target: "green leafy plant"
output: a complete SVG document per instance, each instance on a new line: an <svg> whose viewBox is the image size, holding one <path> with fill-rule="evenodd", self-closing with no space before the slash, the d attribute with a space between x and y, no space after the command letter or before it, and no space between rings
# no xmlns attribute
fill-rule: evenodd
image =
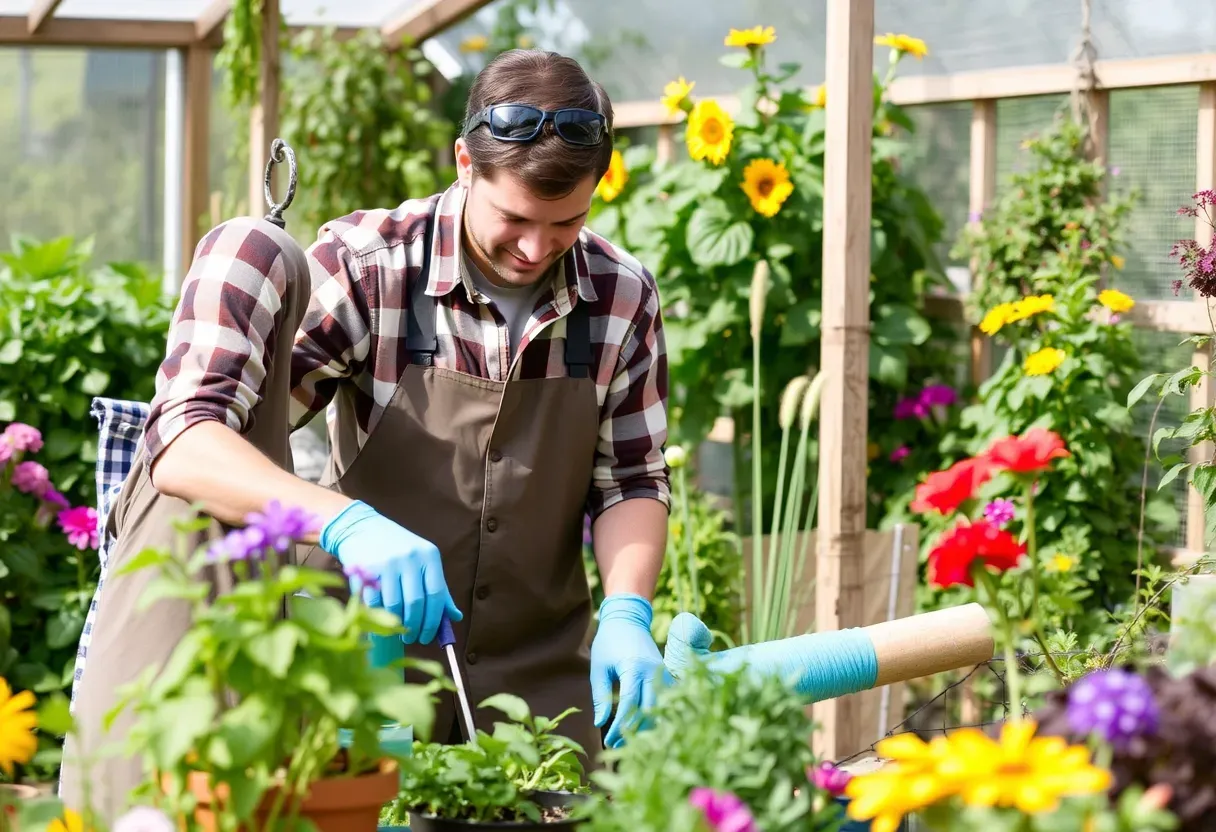
<svg viewBox="0 0 1216 832"><path fill-rule="evenodd" d="M214 66L224 72L226 97L229 105L235 109L245 109L256 101L261 84L260 63L261 58L263 15L263 0L233 0L223 25L223 42L215 57Z"/></svg>
<svg viewBox="0 0 1216 832"><path fill-rule="evenodd" d="M152 667L125 689L109 720L128 708L137 718L126 739L128 750L143 756L148 779L134 790L137 797L150 797L188 823L195 800L187 785L191 773L204 773L212 790L227 788L231 799L218 815L219 830L274 829L276 822L297 817L303 795L321 778L357 776L377 769L386 756L379 739L383 726L410 725L417 736L428 738L434 715L433 693L442 686L438 665L414 662L437 677L426 685L405 684L398 667L374 667L368 656L370 637L397 637L404 632L397 617L386 610L364 606L357 591L344 603L327 594L348 585L342 574L286 564L284 554L316 520L274 503L211 547L191 553L146 549L119 570L120 575L153 568L160 574L147 585L141 604L169 597L191 604L193 625L162 668ZM230 566L235 577L233 588L216 590L208 576L217 566ZM176 524L183 534L200 531L212 521L205 517ZM265 799L271 808L263 819L253 815ZM356 570L350 576L366 584L370 579Z"/></svg>
<svg viewBox="0 0 1216 832"><path fill-rule="evenodd" d="M421 813L445 819L478 822L528 820L538 823L546 810L533 799L537 791L585 792L584 769L579 757L586 753L578 743L556 732L562 720L578 710L573 707L552 718L534 716L522 698L509 694L497 694L481 702L479 707L500 710L509 719L495 723L492 735L480 729L473 739L461 745L415 742L412 755L404 760L401 794L382 812L381 825L404 825L410 813Z"/></svg>
<svg viewBox="0 0 1216 832"><path fill-rule="evenodd" d="M593 832L694 832L705 829L706 819L693 801L696 790L707 789L733 796L754 817L755 828L775 832L812 829L830 832L840 828L843 810L807 778L818 760L810 747L814 725L801 699L777 677L742 670L714 672L705 663L693 662L675 685L659 689L656 704L645 713L644 725L630 727L624 746L604 751L605 769L590 775L602 792L594 794L586 827Z"/></svg>
<svg viewBox="0 0 1216 832"><path fill-rule="evenodd" d="M434 70L419 50L407 44L389 50L377 30L365 30L346 40L334 37L332 31L308 28L291 43L292 73L284 80L283 133L300 158L297 198L291 209L297 226L312 233L330 220L360 208L394 207L406 199L431 195L454 179L454 169L440 164L440 153L449 149L455 136L453 125L434 111L429 80Z"/></svg>
<svg viewBox="0 0 1216 832"><path fill-rule="evenodd" d="M735 419L736 528L749 527L742 507L751 490L744 453L765 453L763 493L753 504L774 507L778 447L764 448L760 437L780 435L778 395L795 376L814 373L819 364L822 282L824 131L823 102L793 81L798 64L768 65L763 44L777 35L770 34L722 59L746 77L737 114L729 116L713 97L696 99L690 83L672 82L664 98L674 112L688 115L674 160L660 162L650 147L629 147L593 207L592 227L636 255L656 277L663 297L672 387L671 410L673 442L695 448L719 415ZM915 130L910 118L884 94L905 49L895 49L888 73L874 84L872 272L869 419L871 435L886 437L895 403L907 389L947 375L955 360L949 349L950 324L923 315L923 301L931 287L947 285L934 249L944 224L926 196L901 172L899 159L904 147L897 134ZM876 525L889 472L936 464L913 447L910 458L874 460L871 478L875 496L869 522ZM771 269L759 339L747 338L753 269L763 259ZM766 371L759 391L753 371L753 343L758 340ZM760 426L751 425L747 416L755 395L761 402Z"/></svg>

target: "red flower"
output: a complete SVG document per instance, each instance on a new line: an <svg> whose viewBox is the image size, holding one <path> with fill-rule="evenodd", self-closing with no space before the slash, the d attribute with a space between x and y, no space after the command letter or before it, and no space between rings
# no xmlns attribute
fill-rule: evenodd
<svg viewBox="0 0 1216 832"><path fill-rule="evenodd" d="M1018 473L1026 473L1046 470L1050 467L1052 460L1071 456L1060 436L1054 432L1041 428L1035 428L1018 437L1010 436L993 442L985 455L994 466Z"/></svg>
<svg viewBox="0 0 1216 832"><path fill-rule="evenodd" d="M1000 529L986 520L979 520L973 523L961 521L951 529L944 533L928 556L929 582L942 588L957 584L974 587L974 579L971 570L973 562L980 560L986 566L1002 571L1012 568L1026 552L1026 545L1020 543L1008 532Z"/></svg>
<svg viewBox="0 0 1216 832"><path fill-rule="evenodd" d="M922 513L935 510L944 515L956 510L963 502L974 497L976 492L992 476L992 465L985 459L981 457L961 460L945 470L932 473L916 489L915 498L909 507L912 511Z"/></svg>

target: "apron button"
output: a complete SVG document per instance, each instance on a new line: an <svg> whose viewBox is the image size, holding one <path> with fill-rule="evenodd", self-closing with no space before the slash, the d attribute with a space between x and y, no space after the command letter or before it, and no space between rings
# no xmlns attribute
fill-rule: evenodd
<svg viewBox="0 0 1216 832"><path fill-rule="evenodd" d="M476 652L469 652L466 656L466 662L471 665L476 664L478 660L478 656Z"/></svg>
<svg viewBox="0 0 1216 832"><path fill-rule="evenodd" d="M486 523L487 530L491 532L495 532L498 526L496 518L489 518Z"/></svg>
<svg viewBox="0 0 1216 832"><path fill-rule="evenodd" d="M486 586L477 587L476 594L477 599L481 600L485 600L490 593L490 589Z"/></svg>
<svg viewBox="0 0 1216 832"><path fill-rule="evenodd" d="M499 462L502 458L502 454L500 450L495 449L490 451L489 457L492 462Z"/></svg>

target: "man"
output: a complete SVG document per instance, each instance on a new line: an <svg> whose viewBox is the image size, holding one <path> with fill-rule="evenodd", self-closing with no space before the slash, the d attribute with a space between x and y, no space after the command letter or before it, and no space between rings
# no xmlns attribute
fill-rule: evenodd
<svg viewBox="0 0 1216 832"><path fill-rule="evenodd" d="M358 211L326 225L306 254L312 283L303 309L289 250L261 222L241 220L223 224L201 241L185 284L136 464L107 526L116 532L111 571L166 524L148 505L171 502L177 512L194 502L219 523L237 525L272 499L311 510L324 520L301 560L330 568L362 567L380 578L381 590L364 597L402 616L410 656L440 659L435 637L444 614L452 620L472 706L500 690L521 695L537 713L552 716L572 706L582 709L561 727L593 755L613 709L613 685L621 691L605 741L614 746L633 709L647 700L663 660L650 634L651 599L664 549L670 496L663 456L667 371L659 301L654 280L636 260L584 227L594 191L612 153L612 108L607 95L572 59L540 51L513 51L488 64L472 86L463 133L454 146L459 178L446 192L386 210ZM190 622L166 611L151 621L135 610L133 576L106 580L77 698L77 719L95 742L116 686L167 655ZM249 435L278 429L275 381L290 352L290 413L281 415L296 430L330 404L331 465L320 486L285 471L281 435L260 446ZM589 652L586 644L592 612L581 556L584 512L593 518L594 549L606 595ZM453 698L439 704L434 736L448 741L462 738ZM64 796L70 806L80 790L65 766ZM478 727L488 728L500 714L477 712ZM284 350L281 331L295 334Z"/></svg>

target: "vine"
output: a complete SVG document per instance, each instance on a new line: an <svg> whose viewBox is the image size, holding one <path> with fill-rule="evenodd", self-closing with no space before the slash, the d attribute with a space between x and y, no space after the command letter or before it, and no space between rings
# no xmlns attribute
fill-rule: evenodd
<svg viewBox="0 0 1216 832"><path fill-rule="evenodd" d="M263 5L264 0L232 0L231 8L224 21L223 43L215 58L215 65L224 71L226 97L231 107L238 110L251 106L257 98L260 81L260 69Z"/></svg>

